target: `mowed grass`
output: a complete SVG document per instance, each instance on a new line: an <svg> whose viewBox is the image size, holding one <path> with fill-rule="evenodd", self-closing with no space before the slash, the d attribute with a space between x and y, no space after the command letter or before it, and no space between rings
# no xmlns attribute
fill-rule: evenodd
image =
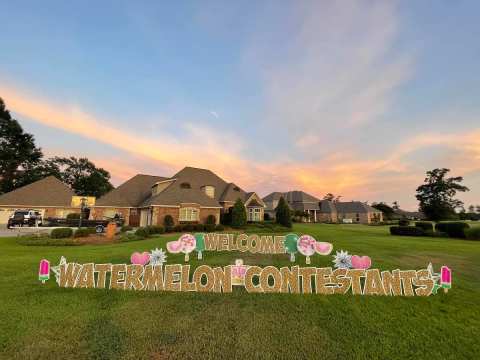
<svg viewBox="0 0 480 360"><path fill-rule="evenodd" d="M480 352L480 242L448 239L395 237L388 234L388 228L359 225L297 225L293 232L311 234L319 240L333 242L335 250L346 250L353 254L371 256L374 267L384 270L425 268L432 261L436 270L444 264L453 269L453 288L448 292L426 298L387 297L336 295L249 294L238 288L231 294L142 292L89 289L60 289L53 279L42 285L37 278L39 259L46 258L55 264L63 254L69 262L128 263L131 252L163 247L178 235L164 236L141 241L108 245L94 245L71 247L21 246L12 238L0 238L0 358L17 359L163 359L167 358L264 359L474 359ZM241 253L205 252L204 263L221 266L233 263L236 258L243 258L246 264L289 266L288 255L256 255ZM331 256L312 256L312 266L331 266ZM168 254L168 263L183 263L183 256ZM194 254L190 262L194 267L199 264ZM297 263L305 267L305 259L299 256Z"/></svg>

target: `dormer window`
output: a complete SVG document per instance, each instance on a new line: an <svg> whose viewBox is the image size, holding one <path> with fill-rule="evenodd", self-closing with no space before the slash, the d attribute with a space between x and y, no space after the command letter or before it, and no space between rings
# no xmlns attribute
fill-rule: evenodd
<svg viewBox="0 0 480 360"><path fill-rule="evenodd" d="M180 187L183 189L191 189L191 187L190 183L184 182L180 184Z"/></svg>
<svg viewBox="0 0 480 360"><path fill-rule="evenodd" d="M206 185L208 186L204 186L203 189L206 195L211 198L214 198L215 194L215 187L210 185Z"/></svg>
<svg viewBox="0 0 480 360"><path fill-rule="evenodd" d="M239 190L240 192L240 188L236 186L233 188L233 190L238 192Z"/></svg>

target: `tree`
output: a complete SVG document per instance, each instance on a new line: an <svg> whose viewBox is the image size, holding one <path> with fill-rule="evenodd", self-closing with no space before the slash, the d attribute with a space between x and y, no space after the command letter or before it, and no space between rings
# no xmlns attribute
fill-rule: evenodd
<svg viewBox="0 0 480 360"><path fill-rule="evenodd" d="M232 218L231 223L232 227L236 228L240 228L245 226L247 221L246 210L244 204L240 198L238 199L237 199L233 207L232 212Z"/></svg>
<svg viewBox="0 0 480 360"><path fill-rule="evenodd" d="M426 215L428 219L436 221L455 217L455 209L462 206L464 204L459 200L454 198L457 192L462 192L469 191L468 188L460 184L463 180L463 177L455 177L445 178L450 169L442 168L437 168L426 173L426 177L423 184L418 187L416 191L417 193L416 197L419 202L419 209Z"/></svg>
<svg viewBox="0 0 480 360"><path fill-rule="evenodd" d="M480 214L480 205L477 205L476 208L476 212Z"/></svg>
<svg viewBox="0 0 480 360"><path fill-rule="evenodd" d="M10 113L6 108L4 101L0 97L0 190L0 194L11 191L18 187L28 183L28 177L31 176L31 171L40 161L43 155L41 149L36 147L33 135L24 132L18 121L12 118Z"/></svg>
<svg viewBox="0 0 480 360"><path fill-rule="evenodd" d="M278 204L275 210L276 212L276 222L279 224L283 225L283 226L291 228L292 226L291 214L290 209L287 203L283 197L280 197Z"/></svg>
<svg viewBox="0 0 480 360"><path fill-rule="evenodd" d="M335 195L331 193L327 193L323 198L323 200L331 201L336 202L340 201L341 195L335 196Z"/></svg>
<svg viewBox="0 0 480 360"><path fill-rule="evenodd" d="M74 190L77 195L84 196L92 196L99 197L113 189L113 185L110 182L110 173L102 168L97 168L94 163L93 163L86 158L79 158L71 157L67 158L61 157L55 157L44 162L43 165L45 169L44 172L50 171L50 174L59 177L62 181L70 186Z"/></svg>
<svg viewBox="0 0 480 360"><path fill-rule="evenodd" d="M379 202L381 203L374 203L373 202L372 207L383 212L385 219L390 220L394 217L395 213L394 209L385 203L383 202Z"/></svg>
<svg viewBox="0 0 480 360"><path fill-rule="evenodd" d="M394 201L392 204L392 209L396 211L400 209L400 207L398 201Z"/></svg>
<svg viewBox="0 0 480 360"><path fill-rule="evenodd" d="M475 212L475 208L474 205L471 205L468 207L469 213L474 213Z"/></svg>

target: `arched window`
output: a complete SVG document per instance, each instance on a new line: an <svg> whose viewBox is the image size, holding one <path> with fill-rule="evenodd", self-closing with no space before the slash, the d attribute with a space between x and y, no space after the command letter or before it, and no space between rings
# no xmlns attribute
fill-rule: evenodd
<svg viewBox="0 0 480 360"><path fill-rule="evenodd" d="M191 187L190 183L186 182L184 182L180 184L180 187L183 189L191 189Z"/></svg>
<svg viewBox="0 0 480 360"><path fill-rule="evenodd" d="M215 187L210 185L206 185L208 186L204 186L203 189L206 195L210 197L210 198L214 198L215 194Z"/></svg>

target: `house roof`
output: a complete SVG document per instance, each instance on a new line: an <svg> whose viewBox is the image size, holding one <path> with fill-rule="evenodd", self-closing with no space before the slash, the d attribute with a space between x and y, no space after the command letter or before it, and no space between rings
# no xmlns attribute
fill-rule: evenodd
<svg viewBox="0 0 480 360"><path fill-rule="evenodd" d="M335 203L329 200L322 200L319 202L320 212L323 213L333 213L337 211L335 205Z"/></svg>
<svg viewBox="0 0 480 360"><path fill-rule="evenodd" d="M96 206L107 206L130 207L137 207L143 203L147 199L151 196L151 189L154 184L160 181L166 180L168 178L157 176L138 174L116 188L109 192L96 201Z"/></svg>
<svg viewBox="0 0 480 360"><path fill-rule="evenodd" d="M349 202L335 202L334 204L337 210L337 212L342 213L363 213L372 212L376 213L381 212L381 211L359 201L353 201Z"/></svg>
<svg viewBox="0 0 480 360"><path fill-rule="evenodd" d="M319 204L320 200L313 196L309 194L302 191L298 191L280 192L274 192L270 194L263 198L263 202L269 202L278 201L282 197L286 200L290 207L294 210L304 211L307 210L320 210Z"/></svg>
<svg viewBox="0 0 480 360"><path fill-rule="evenodd" d="M198 204L205 207L220 207L220 204L216 200L209 197L202 191L198 189L189 188L182 188L178 180L160 193L145 200L141 205L141 207L146 207L154 205L167 205L174 206L183 203L187 203Z"/></svg>
<svg viewBox="0 0 480 360"><path fill-rule="evenodd" d="M242 201L246 201L247 197L247 194L243 190L233 183L229 183L226 187L224 191L221 195L219 201L224 202L226 201L235 202L239 197Z"/></svg>
<svg viewBox="0 0 480 360"><path fill-rule="evenodd" d="M23 206L46 206L67 207L71 207L72 196L75 196L74 191L68 186L54 176L50 176L7 193L0 196L0 205Z"/></svg>

